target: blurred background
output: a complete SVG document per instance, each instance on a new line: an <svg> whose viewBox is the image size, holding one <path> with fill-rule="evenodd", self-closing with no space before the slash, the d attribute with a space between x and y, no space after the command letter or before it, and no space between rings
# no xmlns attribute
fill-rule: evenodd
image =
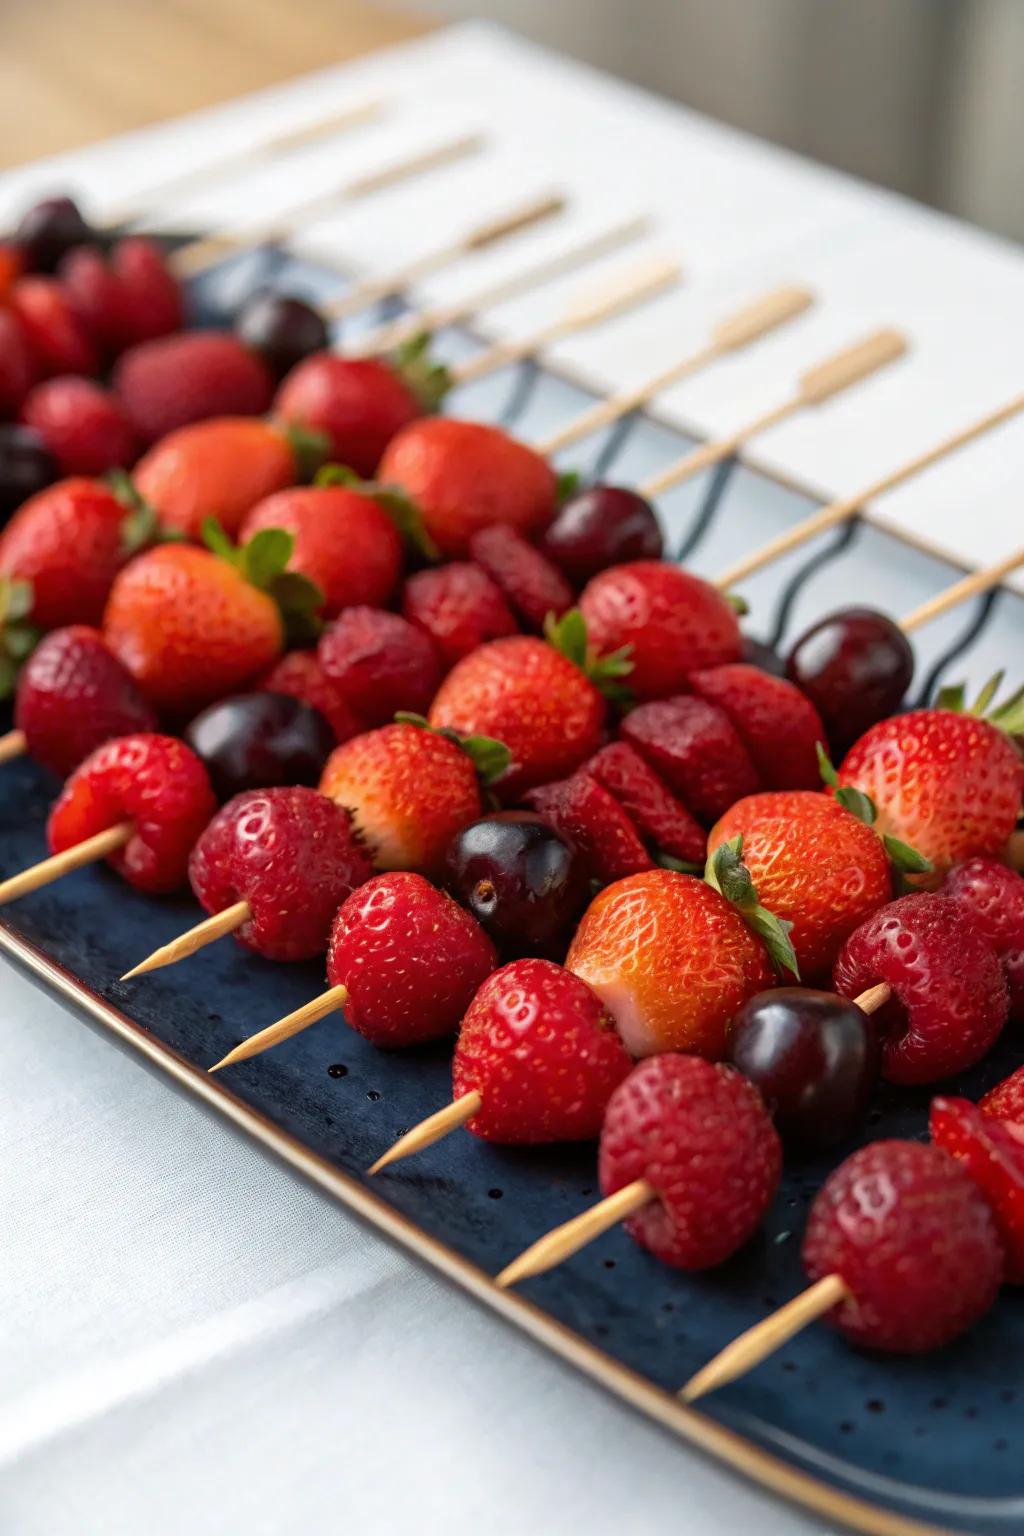
<svg viewBox="0 0 1024 1536"><path fill-rule="evenodd" d="M413 7L359 0L0 0L0 163L9 165L182 113L411 36L448 19L488 18L739 127L1017 239L1024 239L1024 184L1019 163L1024 133L1024 0L430 0Z"/></svg>

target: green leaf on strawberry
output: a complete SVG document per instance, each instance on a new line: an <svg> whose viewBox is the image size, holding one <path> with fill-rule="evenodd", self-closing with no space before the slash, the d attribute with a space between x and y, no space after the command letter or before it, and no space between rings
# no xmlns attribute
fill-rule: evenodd
<svg viewBox="0 0 1024 1536"><path fill-rule="evenodd" d="M841 786L837 773L821 742L816 742L816 750L820 774L824 783L835 790L835 800L867 826L872 826L877 818L877 809L869 796L852 786Z"/></svg>
<svg viewBox="0 0 1024 1536"><path fill-rule="evenodd" d="M483 735L464 736L450 727L433 727L424 716L412 712L398 711L394 717L396 722L407 724L443 737L450 741L470 757L481 783L486 786L496 781L507 769L511 761L511 753L506 745L494 738Z"/></svg>
<svg viewBox="0 0 1024 1536"><path fill-rule="evenodd" d="M428 561L434 563L440 561L440 551L427 531L418 507L401 489L362 479L354 470L341 464L331 463L322 466L315 476L314 484L318 487L341 486L374 500L391 519L402 538Z"/></svg>
<svg viewBox="0 0 1024 1536"><path fill-rule="evenodd" d="M704 879L734 906L746 924L764 943L774 968L781 977L788 970L796 979L800 979L798 962L789 935L793 923L777 917L761 905L750 873L742 858L742 835L720 845L710 854L704 872Z"/></svg>
<svg viewBox="0 0 1024 1536"><path fill-rule="evenodd" d="M967 704L965 684L948 685L940 690L935 701L935 707L957 713L968 714L985 720L1010 736L1024 735L1024 686L1017 689L1009 698L994 708L990 708L1004 680L1005 672L1001 669L987 681L972 704Z"/></svg>
<svg viewBox="0 0 1024 1536"><path fill-rule="evenodd" d="M572 496L579 488L583 479L579 470L565 470L558 473L556 480L556 503L560 506Z"/></svg>
<svg viewBox="0 0 1024 1536"><path fill-rule="evenodd" d="M32 609L33 593L31 583L13 579L6 575L0 575L0 699L6 698L13 692L21 665L38 643L41 632L27 621Z"/></svg>
<svg viewBox="0 0 1024 1536"><path fill-rule="evenodd" d="M901 874L917 874L930 872L934 866L930 861L911 846L891 835L885 834L882 839L890 860L896 870Z"/></svg>
<svg viewBox="0 0 1024 1536"><path fill-rule="evenodd" d="M422 331L397 348L389 360L391 365L411 390L425 411L430 414L436 411L452 386L452 377L448 368L430 355L432 340L430 332Z"/></svg>
<svg viewBox="0 0 1024 1536"><path fill-rule="evenodd" d="M121 526L122 546L125 557L129 558L155 543L169 541L176 541L181 537L176 533L164 533L161 529L156 511L140 494L131 478L123 469L116 468L107 472L104 478L116 500L125 508L126 514Z"/></svg>
<svg viewBox="0 0 1024 1536"><path fill-rule="evenodd" d="M728 592L723 594L725 601L738 617L743 617L749 614L750 610L747 600L741 594Z"/></svg>
<svg viewBox="0 0 1024 1536"><path fill-rule="evenodd" d="M627 645L603 656L599 655L590 647L585 620L579 608L571 608L559 618L549 613L544 626L545 639L568 660L578 667L606 698L625 707L632 701L632 693L619 682L633 671L632 647Z"/></svg>
<svg viewBox="0 0 1024 1536"><path fill-rule="evenodd" d="M307 482L313 479L326 458L330 448L330 438L325 432L301 426L295 423L288 423L279 427L290 446L295 463L297 477L300 482Z"/></svg>
<svg viewBox="0 0 1024 1536"><path fill-rule="evenodd" d="M322 630L321 612L325 596L318 585L301 573L287 570L294 548L294 535L287 530L276 528L262 529L243 545L235 546L216 519L207 517L202 526L203 543L214 555L232 565L247 582L267 594L278 606L290 644L300 645L315 642Z"/></svg>

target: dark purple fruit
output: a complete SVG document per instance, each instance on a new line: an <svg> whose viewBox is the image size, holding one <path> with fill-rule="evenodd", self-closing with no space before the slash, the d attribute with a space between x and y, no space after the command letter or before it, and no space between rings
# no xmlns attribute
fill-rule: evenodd
<svg viewBox="0 0 1024 1536"><path fill-rule="evenodd" d="M886 614L867 608L851 608L837 611L802 633L787 655L785 676L802 690L818 708L835 755L844 753L870 726L896 712L904 700L914 672L914 655L906 636Z"/></svg>
<svg viewBox="0 0 1024 1536"><path fill-rule="evenodd" d="M61 475L59 463L36 431L29 427L15 424L0 424L0 525L6 522L23 502L59 479Z"/></svg>
<svg viewBox="0 0 1024 1536"><path fill-rule="evenodd" d="M743 652L742 658L744 662L772 675L780 677L784 675L784 662L774 649L768 644L748 635L742 636Z"/></svg>
<svg viewBox="0 0 1024 1536"><path fill-rule="evenodd" d="M255 294L243 305L236 322L236 332L243 343L262 357L277 379L283 378L294 366L313 353L328 349L330 338L328 328L321 314L307 302L266 289Z"/></svg>
<svg viewBox="0 0 1024 1536"><path fill-rule="evenodd" d="M534 815L523 812L498 813L469 825L452 842L447 852L448 882L454 896L472 913L506 957L532 955L561 958L578 919L589 899L590 889L584 865L577 851Z"/></svg>
<svg viewBox="0 0 1024 1536"><path fill-rule="evenodd" d="M542 547L551 560L559 566L577 587L582 588L594 575L613 565L628 561L661 558L663 551L662 533L655 513L649 502L632 490L598 484L575 493L568 498L545 533Z"/></svg>
<svg viewBox="0 0 1024 1536"><path fill-rule="evenodd" d="M215 792L222 801L244 791L278 786L317 785L325 762L336 743L332 730L320 712L293 696L269 692L234 695L215 703L197 715L185 731L185 739L207 767Z"/></svg>
<svg viewBox="0 0 1024 1536"><path fill-rule="evenodd" d="M806 1148L828 1148L845 1140L860 1125L880 1069L881 1043L874 1021L852 1002L829 992L791 987L760 993L748 1001L734 1018L729 1038L730 1061L759 1089L775 1119L776 1126L783 1139Z"/></svg>
<svg viewBox="0 0 1024 1536"><path fill-rule="evenodd" d="M23 216L16 230L15 239L24 252L27 270L39 272L53 272L66 254L75 247L95 242L98 234L84 218L75 202L68 196L45 199L31 207Z"/></svg>

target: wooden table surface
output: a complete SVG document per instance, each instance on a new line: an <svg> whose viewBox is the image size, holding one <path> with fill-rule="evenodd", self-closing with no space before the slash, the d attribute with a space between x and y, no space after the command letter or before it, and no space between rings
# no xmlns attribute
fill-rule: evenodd
<svg viewBox="0 0 1024 1536"><path fill-rule="evenodd" d="M404 11L383 8L361 0L142 0L4 0L0 57L0 166L10 166L204 107L421 33L431 24Z"/></svg>

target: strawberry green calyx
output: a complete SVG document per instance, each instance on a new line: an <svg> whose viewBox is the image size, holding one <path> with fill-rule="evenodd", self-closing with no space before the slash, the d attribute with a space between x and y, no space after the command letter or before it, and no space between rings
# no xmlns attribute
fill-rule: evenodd
<svg viewBox="0 0 1024 1536"><path fill-rule="evenodd" d="M307 577L286 569L294 548L294 536L284 529L272 528L262 529L243 545L235 546L215 518L207 518L202 527L203 543L214 555L232 565L246 581L271 597L279 609L289 641L294 644L309 644L317 639L323 628L320 614L325 599L321 589Z"/></svg>
<svg viewBox="0 0 1024 1536"><path fill-rule="evenodd" d="M327 457L330 447L330 438L326 433L292 423L275 423L288 443L293 455L298 479L302 482L311 481Z"/></svg>
<svg viewBox="0 0 1024 1536"><path fill-rule="evenodd" d="M582 474L576 470L566 470L558 473L556 480L556 504L560 507L572 496L578 491L582 483Z"/></svg>
<svg viewBox="0 0 1024 1536"><path fill-rule="evenodd" d="M412 392L425 412L429 414L435 413L453 384L449 369L430 355L432 336L428 331L422 331L398 347L389 359L390 365Z"/></svg>
<svg viewBox="0 0 1024 1536"><path fill-rule="evenodd" d="M579 668L605 698L625 706L632 702L632 694L620 680L627 677L633 669L632 647L627 645L600 657L589 644L585 619L578 608L572 608L559 618L549 613L544 626L544 635L549 644L567 659Z"/></svg>
<svg viewBox="0 0 1024 1536"><path fill-rule="evenodd" d="M507 769L511 760L510 749L497 739L482 735L462 736L452 728L431 726L427 719L421 715L410 712L400 711L394 717L396 722L414 726L445 738L462 750L471 760L482 783L485 787L496 781Z"/></svg>
<svg viewBox="0 0 1024 1536"><path fill-rule="evenodd" d="M155 543L173 539L177 535L164 535L160 528L156 511L141 495L128 474L122 469L114 469L107 472L104 478L114 497L125 508L126 514L122 524L122 546L124 554L128 558Z"/></svg>
<svg viewBox="0 0 1024 1536"><path fill-rule="evenodd" d="M1001 669L985 684L973 704L968 705L966 698L966 686L962 683L941 689L936 698L934 707L983 719L1010 736L1024 735L1024 686L1020 687L1007 699L994 709L990 708L1004 680L1005 672Z"/></svg>
<svg viewBox="0 0 1024 1536"><path fill-rule="evenodd" d="M40 638L40 631L27 622L33 604L33 591L31 583L13 579L6 575L0 575L0 698L7 698L13 692L20 667L32 651Z"/></svg>
<svg viewBox="0 0 1024 1536"><path fill-rule="evenodd" d="M704 873L704 880L734 906L745 923L764 943L773 966L780 977L788 970L799 982L800 977L797 959L789 935L793 923L777 917L760 904L757 891L749 871L742 859L742 836L738 836L718 846L709 856Z"/></svg>
<svg viewBox="0 0 1024 1536"><path fill-rule="evenodd" d="M834 790L834 799L866 826L873 827L877 819L877 809L871 797L853 786L841 786L836 770L820 742L815 744L822 781ZM891 863L901 875L930 873L933 867L930 861L908 844L889 834L880 834Z"/></svg>
<svg viewBox="0 0 1024 1536"><path fill-rule="evenodd" d="M728 592L723 594L725 602L730 606L737 617L744 617L748 615L750 611L749 605L745 598L739 593Z"/></svg>
<svg viewBox="0 0 1024 1536"><path fill-rule="evenodd" d="M440 561L440 551L427 531L416 503L398 488L364 480L349 467L334 462L322 466L315 476L314 485L319 488L341 486L375 501L390 518L403 539L430 563Z"/></svg>

